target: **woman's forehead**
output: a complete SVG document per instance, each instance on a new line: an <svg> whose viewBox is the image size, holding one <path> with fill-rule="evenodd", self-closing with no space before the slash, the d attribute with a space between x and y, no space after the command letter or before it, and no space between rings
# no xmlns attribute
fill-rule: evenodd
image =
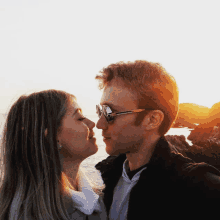
<svg viewBox="0 0 220 220"><path fill-rule="evenodd" d="M76 99L71 99L69 103L69 105L68 109L70 112L74 112L78 109L82 110L81 109L81 108L77 102Z"/></svg>

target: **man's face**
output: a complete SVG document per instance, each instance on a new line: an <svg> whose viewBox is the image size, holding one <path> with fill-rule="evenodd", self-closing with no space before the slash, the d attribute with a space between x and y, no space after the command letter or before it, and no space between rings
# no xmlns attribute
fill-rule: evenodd
<svg viewBox="0 0 220 220"><path fill-rule="evenodd" d="M110 155L117 155L121 153L131 153L137 150L139 145L143 144L144 131L141 125L136 127L134 124L137 112L132 114L117 115L114 120L108 123L105 118L103 114L98 121L96 125L98 129L102 129L103 140L106 145L106 152ZM113 81L112 83L105 87L101 100L100 105L108 105L112 109L113 113L138 109L135 95L128 89L118 83L117 84Z"/></svg>

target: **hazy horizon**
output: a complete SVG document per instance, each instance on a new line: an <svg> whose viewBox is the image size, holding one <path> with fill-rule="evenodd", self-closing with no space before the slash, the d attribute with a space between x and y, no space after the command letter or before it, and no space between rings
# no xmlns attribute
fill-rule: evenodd
<svg viewBox="0 0 220 220"><path fill-rule="evenodd" d="M192 103L187 102L183 103L179 103L179 105L182 104L194 104L201 107L205 107L211 109L212 106L210 107L202 105L196 104L198 103ZM93 112L95 112L94 109L92 114L88 114L88 111L85 112L87 113L83 113L88 116L95 117L95 116L98 117L96 113ZM8 112L0 112L1 115L3 115L7 116L9 110L6 111ZM214 103L213 105L217 103L219 102ZM83 112L84 112L84 108L83 110L82 108Z"/></svg>

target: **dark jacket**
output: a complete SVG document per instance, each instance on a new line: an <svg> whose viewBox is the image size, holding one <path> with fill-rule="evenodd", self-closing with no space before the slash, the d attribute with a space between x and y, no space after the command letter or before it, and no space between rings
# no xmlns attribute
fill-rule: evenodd
<svg viewBox="0 0 220 220"><path fill-rule="evenodd" d="M220 205L220 171L214 167L205 163L196 163L189 158L185 157L176 150L175 146L171 145L163 136L158 142L146 169L141 173L140 178L135 186L131 189L127 217L128 220L133 219L148 219L154 216L154 219L176 219L180 218L195 219L204 218L207 213L211 220L211 215L219 214L219 208L216 210L213 205ZM100 170L103 180L106 186L103 191L104 195L104 201L108 215L113 199L113 191L122 173L123 162L127 159L125 154L121 154L117 156L111 156L95 165L96 169Z"/></svg>

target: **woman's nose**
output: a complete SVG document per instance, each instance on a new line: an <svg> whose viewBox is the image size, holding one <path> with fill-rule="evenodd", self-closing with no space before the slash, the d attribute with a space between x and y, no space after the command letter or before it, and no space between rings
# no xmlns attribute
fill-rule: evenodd
<svg viewBox="0 0 220 220"><path fill-rule="evenodd" d="M88 118L88 123L87 124L89 128L89 129L93 129L95 127L95 123L89 119Z"/></svg>
<svg viewBox="0 0 220 220"><path fill-rule="evenodd" d="M96 127L99 129L103 129L103 130L107 128L108 124L103 114L102 114L98 121L97 122Z"/></svg>

